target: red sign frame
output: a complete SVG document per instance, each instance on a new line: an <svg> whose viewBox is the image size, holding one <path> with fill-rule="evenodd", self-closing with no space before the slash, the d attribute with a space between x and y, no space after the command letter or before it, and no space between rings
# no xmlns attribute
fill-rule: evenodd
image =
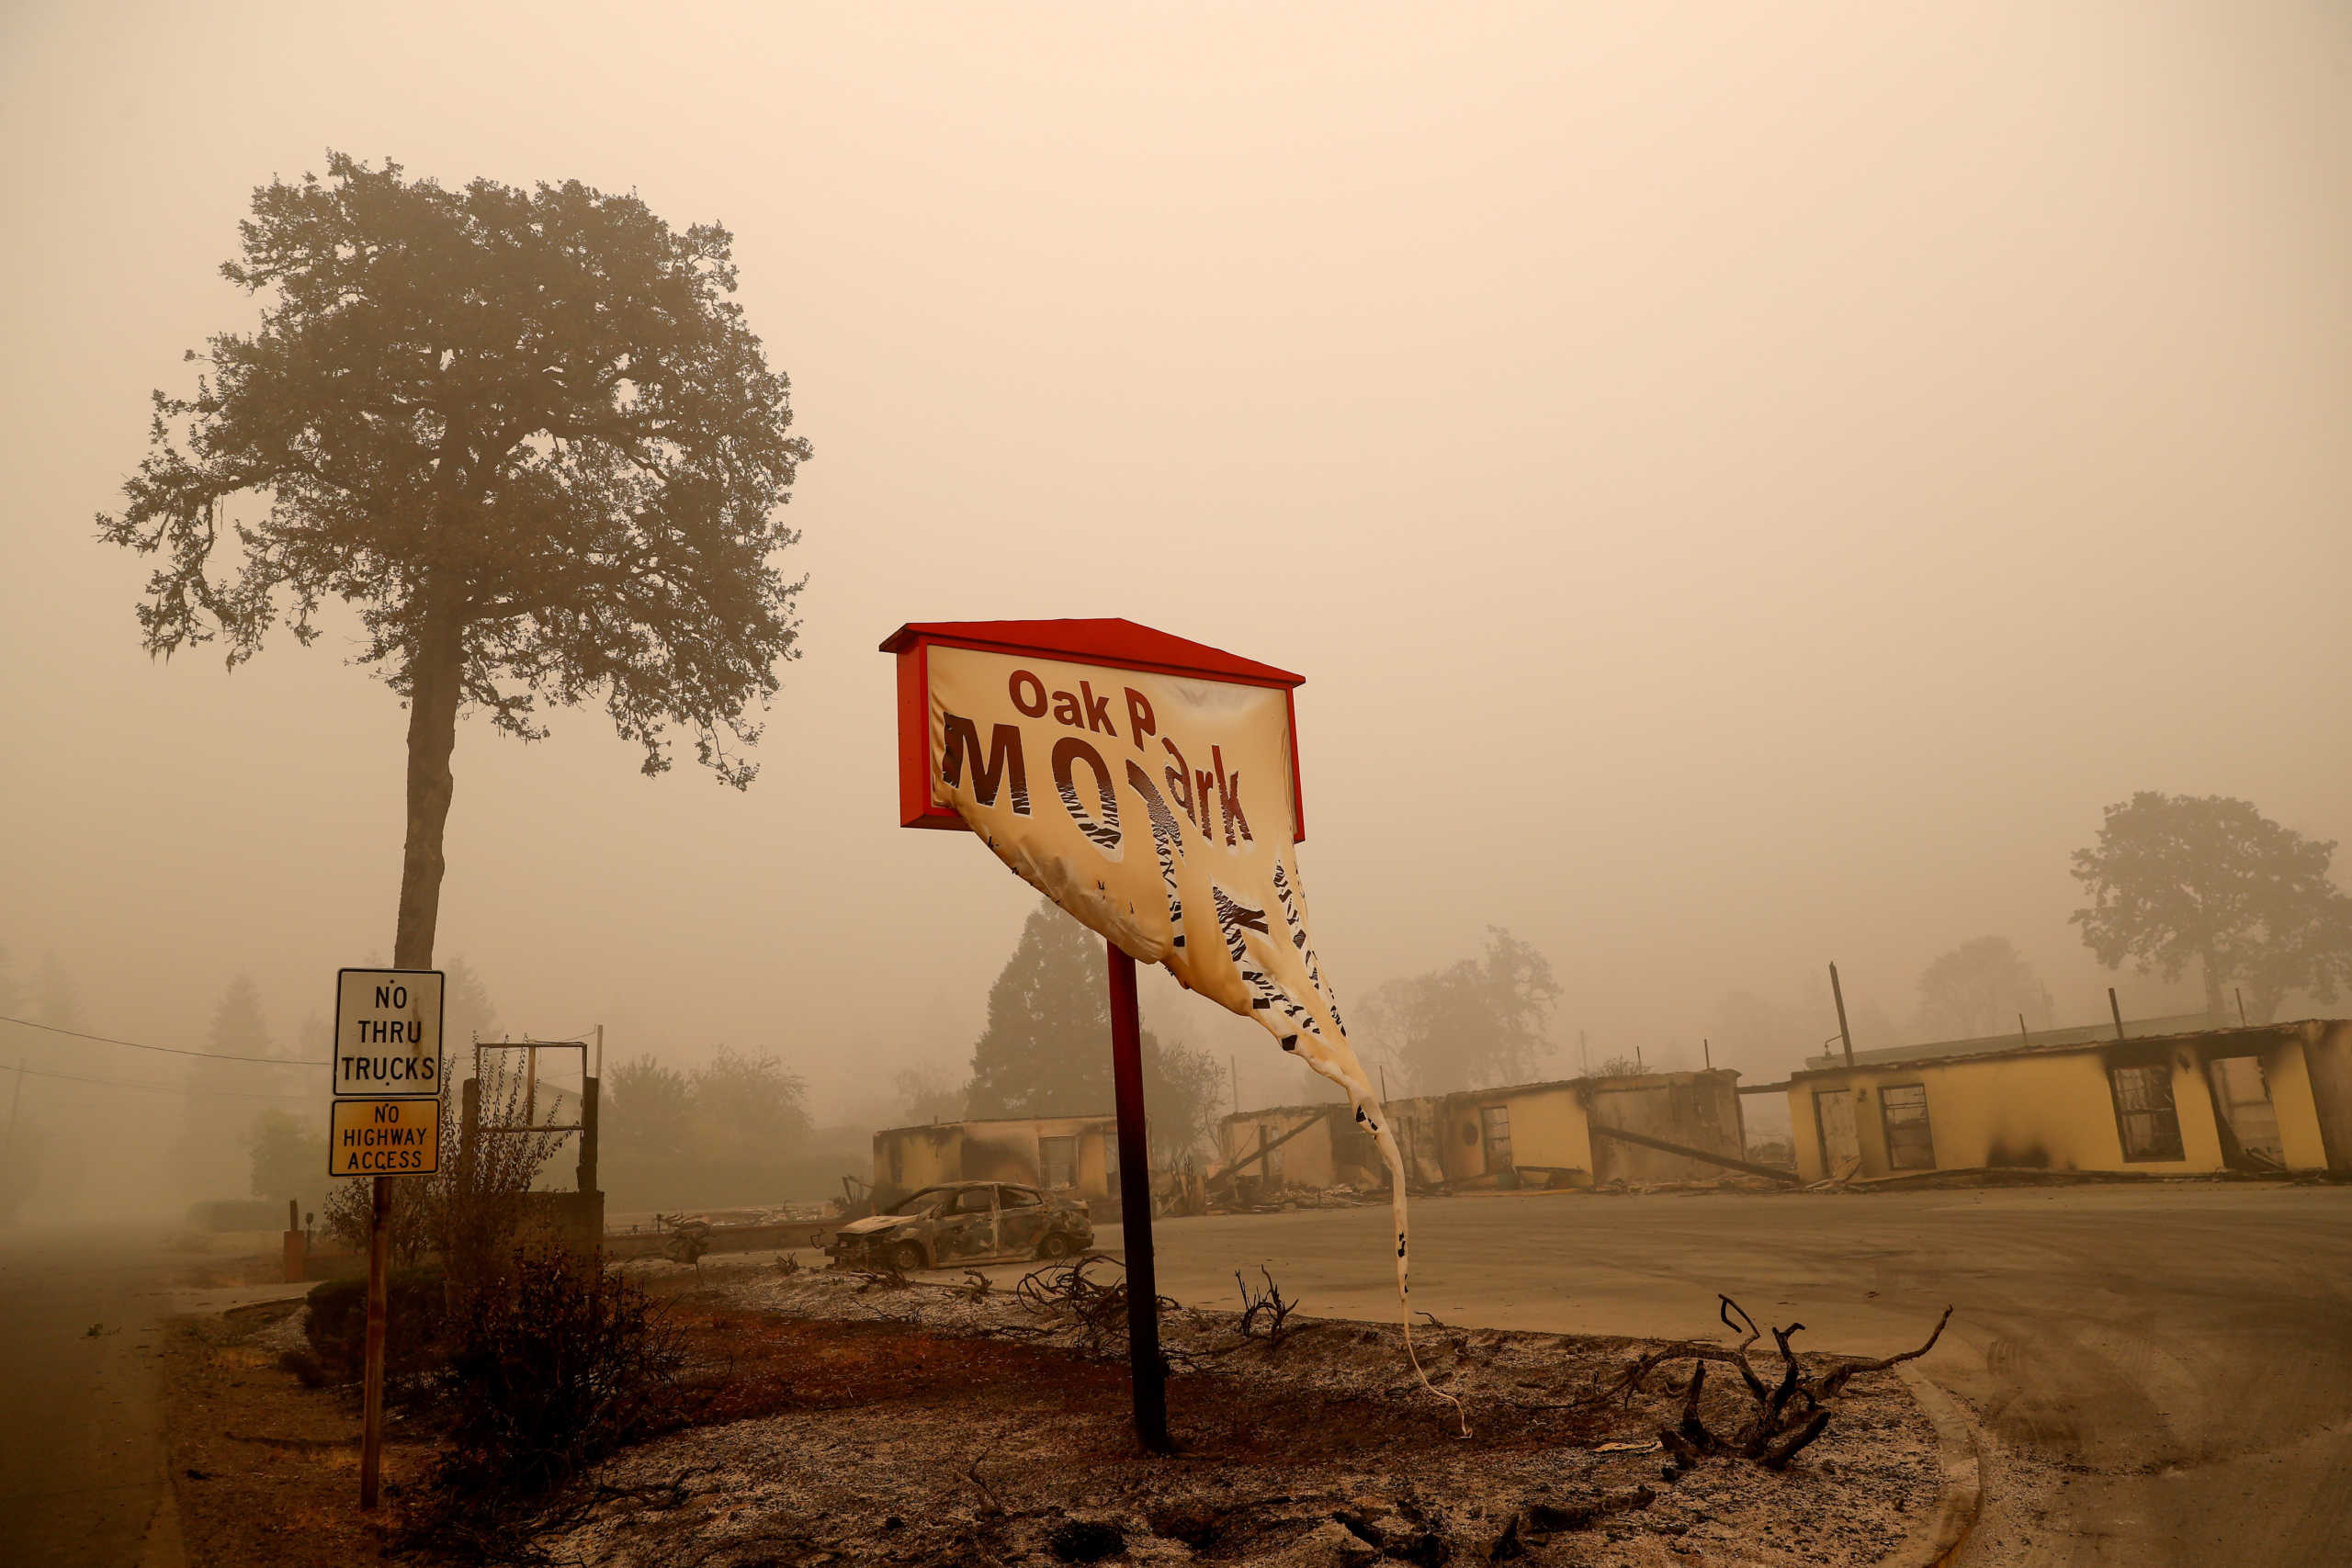
<svg viewBox="0 0 2352 1568"><path fill-rule="evenodd" d="M1038 658L1116 671L1131 670L1283 690L1291 753L1295 842L1306 838L1295 694L1306 677L1120 618L907 623L882 642L879 650L896 655L899 726L900 826L963 831L967 826L953 809L932 802L932 783L937 769L932 754L928 705L928 649L937 646Z"/></svg>

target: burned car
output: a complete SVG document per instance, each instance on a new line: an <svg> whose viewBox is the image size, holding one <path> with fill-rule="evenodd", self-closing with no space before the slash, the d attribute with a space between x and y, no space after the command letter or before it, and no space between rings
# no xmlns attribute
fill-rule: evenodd
<svg viewBox="0 0 2352 1568"><path fill-rule="evenodd" d="M990 1261L1065 1258L1092 1246L1093 1231L1085 1207L1074 1201L1029 1187L988 1181L959 1181L922 1189L871 1216L841 1226L828 1249L835 1263L842 1266L908 1270Z"/></svg>

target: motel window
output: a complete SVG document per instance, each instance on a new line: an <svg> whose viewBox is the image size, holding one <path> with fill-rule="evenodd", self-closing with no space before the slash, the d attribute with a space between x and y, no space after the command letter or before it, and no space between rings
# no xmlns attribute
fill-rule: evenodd
<svg viewBox="0 0 2352 1568"><path fill-rule="evenodd" d="M1510 1108L1507 1104L1481 1107L1480 1115L1487 1168L1491 1172L1512 1167Z"/></svg>
<svg viewBox="0 0 2352 1568"><path fill-rule="evenodd" d="M1041 1177L1041 1185L1050 1190L1069 1189L1076 1186L1076 1138L1069 1136L1049 1136L1039 1139Z"/></svg>
<svg viewBox="0 0 2352 1568"><path fill-rule="evenodd" d="M2169 1065L2160 1061L2150 1065L2109 1067L2109 1075L2124 1158L2128 1161L2179 1160L2185 1157Z"/></svg>
<svg viewBox="0 0 2352 1568"><path fill-rule="evenodd" d="M1894 1170L1934 1169L1936 1163L1928 1117L1926 1089L1921 1085L1894 1085L1882 1089L1880 1098L1890 1168Z"/></svg>

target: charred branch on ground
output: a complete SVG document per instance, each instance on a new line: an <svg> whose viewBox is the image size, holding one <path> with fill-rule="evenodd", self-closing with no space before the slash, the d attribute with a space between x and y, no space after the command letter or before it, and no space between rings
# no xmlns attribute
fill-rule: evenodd
<svg viewBox="0 0 2352 1568"><path fill-rule="evenodd" d="M1266 1285L1261 1292L1248 1286L1238 1269L1235 1276L1243 1304L1237 1327L1244 1340L1262 1339L1270 1354L1279 1348L1295 1328L1287 1321L1299 1304L1296 1301L1286 1301L1262 1264L1261 1270Z"/></svg>
<svg viewBox="0 0 2352 1568"><path fill-rule="evenodd" d="M1953 1311L1949 1304L1925 1342L1915 1349L1879 1359L1845 1359L1820 1373L1808 1375L1791 1343L1804 1324L1770 1328L1781 1359L1777 1377L1768 1380L1750 1361L1747 1352L1765 1333L1745 1309L1727 1295L1721 1295L1718 1314L1725 1325L1744 1335L1735 1347L1684 1341L1662 1346L1643 1355L1614 1382L1579 1403L1596 1404L1621 1398L1628 1404L1654 1371L1678 1362L1694 1362L1688 1382L1678 1391L1684 1400L1679 1421L1659 1429L1659 1441L1681 1466L1690 1467L1710 1457L1731 1455L1777 1472L1822 1435L1832 1420L1834 1402L1855 1376L1885 1371L1924 1356L1937 1343ZM1736 1372L1754 1407L1730 1435L1714 1432L1702 1418L1702 1401L1709 1365L1727 1366Z"/></svg>
<svg viewBox="0 0 2352 1568"><path fill-rule="evenodd" d="M1077 1331L1088 1353L1095 1355L1125 1355L1127 1333L1127 1287L1122 1264L1098 1254L1087 1254L1067 1264L1049 1265L1026 1274L1014 1288L1014 1295L1031 1313L1069 1325ZM1098 1264L1123 1269L1118 1280L1107 1282L1091 1278L1089 1271ZM1179 1310L1179 1303L1161 1295L1155 1303L1162 1315Z"/></svg>

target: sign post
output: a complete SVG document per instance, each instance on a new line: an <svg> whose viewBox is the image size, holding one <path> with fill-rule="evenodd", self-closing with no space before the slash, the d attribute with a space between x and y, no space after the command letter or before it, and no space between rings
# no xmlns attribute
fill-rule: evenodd
<svg viewBox="0 0 2352 1568"><path fill-rule="evenodd" d="M1113 943L1106 943L1117 1139L1120 1161L1121 1212L1135 1430L1139 1443L1148 1453L1172 1452L1167 1424L1164 1362L1159 1348L1155 1260L1151 1223L1149 1159L1140 1051L1140 1029L1135 960Z"/></svg>
<svg viewBox="0 0 2352 1568"><path fill-rule="evenodd" d="M338 971L329 1144L330 1175L371 1179L361 1461L361 1507L371 1510L379 1505L382 1438L383 1369L387 1326L391 1181L401 1176L430 1175L438 1169L445 976L439 970L345 969Z"/></svg>

